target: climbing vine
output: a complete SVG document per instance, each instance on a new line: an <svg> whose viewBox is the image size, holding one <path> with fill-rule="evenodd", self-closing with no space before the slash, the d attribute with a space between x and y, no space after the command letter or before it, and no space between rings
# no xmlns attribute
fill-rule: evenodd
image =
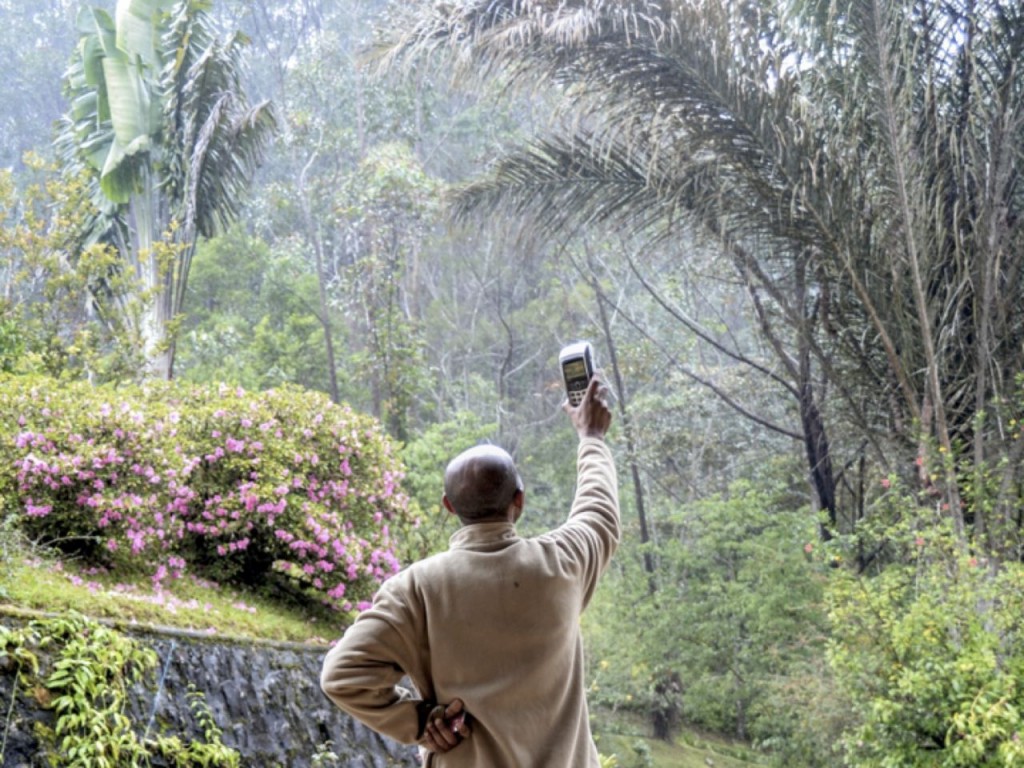
<svg viewBox="0 0 1024 768"><path fill-rule="evenodd" d="M129 692L155 670L157 659L155 652L122 633L72 612L60 617L36 620L19 629L0 627L0 672L14 674L0 737L0 764L3 760L15 702L19 692L33 697L40 705L55 712L53 727L36 724L36 736L49 764L55 768L147 768L155 757L176 768L239 768L240 754L221 743L221 730L216 724L201 692L192 689L187 696L202 739L183 739L177 736L150 736L137 727L126 710ZM52 659L50 670L43 672L40 656Z"/></svg>

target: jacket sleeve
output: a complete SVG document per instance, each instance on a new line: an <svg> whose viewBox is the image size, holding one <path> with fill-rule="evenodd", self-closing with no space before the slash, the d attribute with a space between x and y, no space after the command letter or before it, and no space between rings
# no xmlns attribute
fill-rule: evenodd
<svg viewBox="0 0 1024 768"><path fill-rule="evenodd" d="M621 529L616 468L611 452L603 440L595 438L584 438L579 441L577 461L577 488L568 521L555 532L571 556L577 559L583 581L583 605L588 604L599 578L608 566L621 538Z"/></svg>
<svg viewBox="0 0 1024 768"><path fill-rule="evenodd" d="M403 603L386 582L376 597L372 608L362 613L325 657L320 680L322 690L335 705L377 732L403 743L412 744L420 740L432 702L425 701L399 684L416 661L415 622L409 622Z"/></svg>

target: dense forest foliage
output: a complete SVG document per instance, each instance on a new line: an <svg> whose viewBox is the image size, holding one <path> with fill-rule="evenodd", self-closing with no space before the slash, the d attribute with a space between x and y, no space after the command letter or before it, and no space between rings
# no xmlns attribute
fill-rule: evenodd
<svg viewBox="0 0 1024 768"><path fill-rule="evenodd" d="M300 0L0 1L3 112L0 133L0 369L11 376L117 388L162 378L189 385L309 394L372 416L401 453L410 510L422 521L403 530L398 549L406 560L441 549L452 529L439 506L440 470L458 448L488 438L514 453L528 487L527 534L558 524L571 498L575 440L562 415L557 353L564 343L588 337L616 394L615 445L628 538L585 621L593 701L600 710L637 713L657 737L672 740L683 724L737 737L780 766L1023 766L1021 563L1024 335L1024 189L1024 12L1017 2L631 2L508 0L453 3ZM25 499L3 498L4 517L33 520Z"/></svg>

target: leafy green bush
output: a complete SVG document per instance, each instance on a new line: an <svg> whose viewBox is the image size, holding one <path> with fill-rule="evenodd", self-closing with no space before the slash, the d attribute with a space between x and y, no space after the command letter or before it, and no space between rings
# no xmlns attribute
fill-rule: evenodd
<svg viewBox="0 0 1024 768"><path fill-rule="evenodd" d="M1024 565L1011 561L998 564L972 552L943 520L907 500L904 519L872 534L872 539L884 539L890 549L907 553L870 577L837 571L829 590L832 637L829 656L839 685L853 705L855 718L844 740L848 763L859 766L925 766L944 767L1024 766Z"/></svg>
<svg viewBox="0 0 1024 768"><path fill-rule="evenodd" d="M379 582L399 569L391 534L393 524L407 525L408 501L398 486L404 474L393 448L374 419L333 404L322 395L290 387L256 394L225 387L150 385L143 388L60 384L44 378L6 377L0 385L0 497L28 535L114 569L146 569L157 586L188 571L203 577L261 586L270 580L299 587L300 593L346 611L369 598Z"/></svg>

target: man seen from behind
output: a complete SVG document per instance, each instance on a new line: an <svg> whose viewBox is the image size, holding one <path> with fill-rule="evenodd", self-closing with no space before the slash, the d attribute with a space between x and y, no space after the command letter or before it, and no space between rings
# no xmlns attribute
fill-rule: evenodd
<svg viewBox="0 0 1024 768"><path fill-rule="evenodd" d="M320 686L335 704L376 731L404 743L419 744L424 766L439 768L598 768L598 754L590 732L584 681L584 663L579 619L621 539L615 465L604 439L612 421L605 385L595 376L578 407L564 406L578 435L576 494L566 523L533 539L520 537L515 526L524 509L524 487L510 455L494 445L475 446L455 457L446 467L443 505L462 522L446 551L411 565L382 585L370 609L362 613L325 657ZM415 693L399 685L405 675L415 685Z"/></svg>

